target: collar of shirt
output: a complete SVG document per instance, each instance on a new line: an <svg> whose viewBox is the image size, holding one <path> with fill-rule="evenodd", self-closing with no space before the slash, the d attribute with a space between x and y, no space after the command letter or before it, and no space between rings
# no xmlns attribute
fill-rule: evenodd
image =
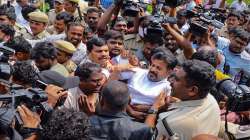
<svg viewBox="0 0 250 140"><path fill-rule="evenodd" d="M139 34L136 34L136 41L138 42L142 41L142 39Z"/></svg>
<svg viewBox="0 0 250 140"><path fill-rule="evenodd" d="M176 102L172 104L171 105L169 108L169 110L176 108L191 107L202 106L202 105L206 99L207 97L206 98L198 100L194 100L184 101Z"/></svg>
<svg viewBox="0 0 250 140"><path fill-rule="evenodd" d="M86 45L84 43L80 42L77 46L77 48L75 49L80 50L86 50Z"/></svg>
<svg viewBox="0 0 250 140"><path fill-rule="evenodd" d="M43 31L40 33L35 36L40 39L44 38L47 32L45 29L44 31Z"/></svg>
<svg viewBox="0 0 250 140"><path fill-rule="evenodd" d="M237 56L241 56L239 57L246 60L250 60L250 54L248 53L244 50L242 51L244 52L238 53L234 53L229 50L229 48L226 50L232 55Z"/></svg>
<svg viewBox="0 0 250 140"><path fill-rule="evenodd" d="M130 118L128 114L125 112L116 112L102 111L102 110L98 112L98 115L101 116L113 117L118 118L122 118L127 117L125 118L129 117Z"/></svg>

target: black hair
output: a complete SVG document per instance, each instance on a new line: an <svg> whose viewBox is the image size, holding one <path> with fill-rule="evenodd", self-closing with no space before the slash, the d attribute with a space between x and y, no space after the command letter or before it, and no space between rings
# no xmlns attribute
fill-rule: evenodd
<svg viewBox="0 0 250 140"><path fill-rule="evenodd" d="M177 17L185 17L187 14L187 10L183 9L182 9L178 11L177 12Z"/></svg>
<svg viewBox="0 0 250 140"><path fill-rule="evenodd" d="M240 13L235 10L232 10L231 13L230 11L227 17L227 18L232 17L237 17L237 18L239 21L241 16Z"/></svg>
<svg viewBox="0 0 250 140"><path fill-rule="evenodd" d="M15 52L17 52L30 53L30 52L32 48L31 44L25 39L21 36L18 36L14 37L14 38L10 43L9 42L7 46L15 50Z"/></svg>
<svg viewBox="0 0 250 140"><path fill-rule="evenodd" d="M247 40L245 41L249 42L250 36L248 32L246 31L241 27L235 27L230 29L229 30L229 34L232 34L234 37L238 37L242 39L243 40Z"/></svg>
<svg viewBox="0 0 250 140"><path fill-rule="evenodd" d="M103 37L106 41L110 39L119 39L123 40L123 36L121 32L113 30L110 30L106 32Z"/></svg>
<svg viewBox="0 0 250 140"><path fill-rule="evenodd" d="M167 66L167 69L174 69L178 63L177 59L170 51L164 50L166 51L161 51L154 53L152 57L150 58L164 61Z"/></svg>
<svg viewBox="0 0 250 140"><path fill-rule="evenodd" d="M65 25L66 25L71 22L73 22L74 18L75 17L67 12L60 12L60 13L56 15L56 20L63 20Z"/></svg>
<svg viewBox="0 0 250 140"><path fill-rule="evenodd" d="M192 59L195 59L208 62L210 64L215 68L216 68L217 64L217 57L218 53L216 49L210 50L202 49L200 49L192 55Z"/></svg>
<svg viewBox="0 0 250 140"><path fill-rule="evenodd" d="M118 111L123 111L121 110L125 109L129 102L129 97L130 95L128 91L128 87L127 84L124 83L119 81L113 80L115 81L110 81L103 87L102 92L102 99L107 103L111 110Z"/></svg>
<svg viewBox="0 0 250 140"><path fill-rule="evenodd" d="M88 52L91 52L94 46L94 45L98 47L103 47L101 46L105 45L105 43L104 39L94 36L94 37L87 41L86 45L87 47Z"/></svg>
<svg viewBox="0 0 250 140"><path fill-rule="evenodd" d="M15 30L14 30L13 26L5 24L0 23L0 28L1 32L2 32L7 35L9 35L11 39L9 40L12 40L13 39L15 34Z"/></svg>
<svg viewBox="0 0 250 140"><path fill-rule="evenodd" d="M0 15L4 15L8 17L9 20L14 20L15 21L16 20L16 16L14 7L10 5L9 7L7 4L4 4L0 6Z"/></svg>
<svg viewBox="0 0 250 140"><path fill-rule="evenodd" d="M200 98L205 98L210 91L215 85L216 84L215 71L214 67L208 63L207 62L193 59L194 60L188 60L183 63L182 67L186 74L185 78L186 80L186 84L187 82L189 86L193 86L194 85L198 87L198 93Z"/></svg>
<svg viewBox="0 0 250 140"><path fill-rule="evenodd" d="M37 79L37 73L34 67L34 65L33 67L29 61L17 61L13 66L13 74L12 72L13 80L16 81L21 82L21 83L26 85L27 84L32 85Z"/></svg>
<svg viewBox="0 0 250 140"><path fill-rule="evenodd" d="M36 44L34 48L32 48L31 53L31 59L37 60L41 58L43 58L56 59L57 51L55 47L54 47L52 43L48 42L40 42Z"/></svg>
<svg viewBox="0 0 250 140"><path fill-rule="evenodd" d="M42 130L41 135L42 140L75 140L73 139L82 140L89 140L90 126L91 128L90 122L88 117L84 112L80 112L69 109L63 108L65 109L60 109L53 111L52 115L44 125Z"/></svg>
<svg viewBox="0 0 250 140"><path fill-rule="evenodd" d="M29 17L28 14L32 12L36 11L37 8L33 6L29 5L25 5L24 8L23 6L21 12L24 19L28 21L29 21Z"/></svg>
<svg viewBox="0 0 250 140"><path fill-rule="evenodd" d="M163 45L164 41L162 37L157 34L149 34L145 35L144 39L143 37L144 42L147 42L157 44L160 46Z"/></svg>
<svg viewBox="0 0 250 140"><path fill-rule="evenodd" d="M75 75L76 76L80 77L80 79L85 81L90 78L90 77L93 72L101 72L101 68L99 64L88 62L81 64L76 68Z"/></svg>
<svg viewBox="0 0 250 140"><path fill-rule="evenodd" d="M88 14L89 13L98 13L100 17L100 13L101 14L99 9L95 7L91 7L89 8L88 8L86 13Z"/></svg>
<svg viewBox="0 0 250 140"><path fill-rule="evenodd" d="M67 25L67 29L68 31L70 27L79 26L81 26L83 28L85 27L79 22L69 22Z"/></svg>

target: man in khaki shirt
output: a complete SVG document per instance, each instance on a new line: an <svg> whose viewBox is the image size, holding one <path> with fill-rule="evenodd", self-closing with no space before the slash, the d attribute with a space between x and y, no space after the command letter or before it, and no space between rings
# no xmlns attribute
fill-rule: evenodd
<svg viewBox="0 0 250 140"><path fill-rule="evenodd" d="M142 49L144 44L142 38L138 35L140 34L128 34L124 36L124 45L127 50L130 50L134 55L138 50Z"/></svg>
<svg viewBox="0 0 250 140"><path fill-rule="evenodd" d="M21 30L22 30L25 28L23 27L16 22L16 17L15 10L13 6L8 7L4 4L5 5L1 5L0 8L1 9L0 12L0 23L2 23L10 25L14 27L15 31L15 36L20 36L22 35Z"/></svg>
<svg viewBox="0 0 250 140"><path fill-rule="evenodd" d="M23 33L23 37L26 39L35 40L39 40L45 37L50 35L46 30L46 29L48 22L48 17L45 13L41 12L32 12L28 14L29 19L29 23L32 33Z"/></svg>
<svg viewBox="0 0 250 140"><path fill-rule="evenodd" d="M164 137L170 137L165 127L166 121L169 128L175 133L176 133L180 140L191 140L195 136L201 134L210 134L216 136L219 134L220 126L220 110L218 105L216 101L213 96L209 94L210 89L216 84L213 65L212 66L206 62L197 60L189 60L184 62L182 66L177 68L170 79L172 88L171 96L175 98L175 103L169 103L170 101L165 102L166 94L160 94L151 108L148 112L149 114L146 119L146 123L151 126L155 126L156 115L158 111L158 109L164 105L168 105L167 111L159 114L159 118L156 125L157 131L157 140L161 139Z"/></svg>
<svg viewBox="0 0 250 140"><path fill-rule="evenodd" d="M74 16L74 20L75 19L79 16L78 9L77 11L79 0L64 0L64 7L65 11L69 13Z"/></svg>
<svg viewBox="0 0 250 140"><path fill-rule="evenodd" d="M239 24L240 16L238 12L233 11L231 12L230 12L228 16L226 21L226 25L219 31L219 36L224 37L229 39L229 29L232 28L239 26Z"/></svg>
<svg viewBox="0 0 250 140"><path fill-rule="evenodd" d="M73 54L76 50L75 46L71 43L67 41L61 40L57 40L59 41L55 41L54 44L58 51L57 52L57 61L61 64L63 64L70 74L74 72L75 71L77 66L71 59L71 58L73 55Z"/></svg>
<svg viewBox="0 0 250 140"><path fill-rule="evenodd" d="M49 21L49 25L52 25L54 22L56 18L56 15L61 12L64 11L64 7L63 0L55 0L54 5L54 9L50 10L48 13Z"/></svg>
<svg viewBox="0 0 250 140"><path fill-rule="evenodd" d="M32 47L31 54L31 59L34 60L36 65L40 71L49 70L55 71L56 72L60 74L65 77L67 77L69 76L69 72L67 70L62 64L58 63L56 55L57 51L55 47L52 43L46 42L39 42L41 43L37 43L33 49Z"/></svg>

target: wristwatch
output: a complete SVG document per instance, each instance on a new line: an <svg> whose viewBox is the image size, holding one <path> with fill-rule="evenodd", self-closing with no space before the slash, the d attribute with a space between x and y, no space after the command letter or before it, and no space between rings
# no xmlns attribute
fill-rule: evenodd
<svg viewBox="0 0 250 140"><path fill-rule="evenodd" d="M148 111L148 114L157 114L158 113L158 109L156 109L151 107Z"/></svg>

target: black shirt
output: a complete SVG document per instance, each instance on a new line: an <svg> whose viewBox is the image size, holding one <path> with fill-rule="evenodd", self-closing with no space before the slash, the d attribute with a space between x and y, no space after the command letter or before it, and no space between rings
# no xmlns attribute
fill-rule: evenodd
<svg viewBox="0 0 250 140"><path fill-rule="evenodd" d="M153 132L151 128L145 124L137 122L132 121L130 117L125 113L124 112L114 113L101 112L97 115L95 115L90 117L91 129L90 134L91 140L151 140L152 138Z"/></svg>

